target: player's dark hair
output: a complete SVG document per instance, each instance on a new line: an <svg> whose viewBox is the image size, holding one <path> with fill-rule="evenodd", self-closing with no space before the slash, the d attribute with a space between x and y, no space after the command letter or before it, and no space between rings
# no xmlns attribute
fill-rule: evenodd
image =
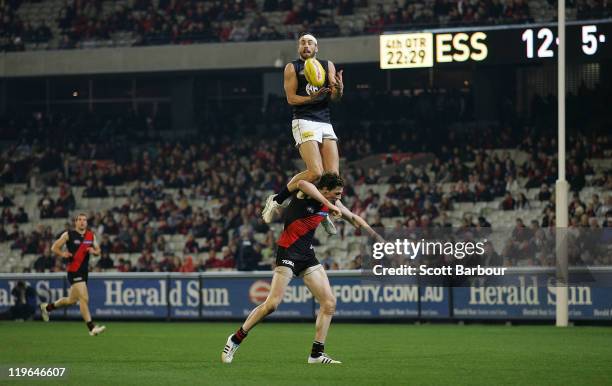
<svg viewBox="0 0 612 386"><path fill-rule="evenodd" d="M319 180L316 185L320 189L325 188L329 190L332 190L338 187L344 187L344 180L337 173L329 172L323 174Z"/></svg>

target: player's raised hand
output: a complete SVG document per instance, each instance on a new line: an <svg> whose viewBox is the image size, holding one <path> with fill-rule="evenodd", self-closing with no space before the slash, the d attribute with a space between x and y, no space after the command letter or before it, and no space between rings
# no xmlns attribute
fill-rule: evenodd
<svg viewBox="0 0 612 386"><path fill-rule="evenodd" d="M343 75L342 77L343 70L339 70L335 75L336 87L338 87L341 91L343 88Z"/></svg>

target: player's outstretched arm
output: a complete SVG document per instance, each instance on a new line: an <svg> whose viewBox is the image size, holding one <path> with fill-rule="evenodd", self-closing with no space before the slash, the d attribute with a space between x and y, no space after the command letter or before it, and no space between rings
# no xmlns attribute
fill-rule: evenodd
<svg viewBox="0 0 612 386"><path fill-rule="evenodd" d="M384 238L371 228L367 222L361 217L353 213L347 208L339 201L336 201L336 205L340 210L343 219L351 224L356 228L365 230L368 234L370 236L380 242L385 242Z"/></svg>
<svg viewBox="0 0 612 386"><path fill-rule="evenodd" d="M310 197L318 201L324 205L328 207L331 214L337 217L341 215L340 209L323 196L316 186L309 182L304 180L300 180L297 185L298 189Z"/></svg>
<svg viewBox="0 0 612 386"><path fill-rule="evenodd" d="M285 68L284 73L284 87L288 104L292 106L308 104L315 102L324 97L330 92L330 88L320 88L317 92L307 96L303 96L297 95L298 82L296 73L292 63L288 63Z"/></svg>
<svg viewBox="0 0 612 386"><path fill-rule="evenodd" d="M331 93L330 100L334 102L339 102L343 95L343 87L344 89L342 74L343 70L336 72L335 66L332 61L328 61L328 80L330 85Z"/></svg>
<svg viewBox="0 0 612 386"><path fill-rule="evenodd" d="M51 251L56 255L64 258L68 258L73 257L71 253L67 251L62 251L63 246L65 245L68 240L68 232L63 232L61 236L54 242L51 248Z"/></svg>

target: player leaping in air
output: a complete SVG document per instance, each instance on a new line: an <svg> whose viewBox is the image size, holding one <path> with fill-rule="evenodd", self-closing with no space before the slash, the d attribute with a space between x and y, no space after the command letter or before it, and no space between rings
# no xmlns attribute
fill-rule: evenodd
<svg viewBox="0 0 612 386"><path fill-rule="evenodd" d="M316 38L311 34L303 34L298 40L298 52L299 58L286 65L284 71L284 85L287 101L293 110L292 131L295 142L301 156L306 165L306 169L293 177L287 185L277 194L270 195L267 199L262 214L263 219L267 223L272 222L279 211L284 201L290 197L292 193L296 191L298 182L304 180L315 184L324 172L329 172L339 174L339 159L337 143L338 139L331 124L329 102L335 102L340 100L343 94L343 87L342 70L336 72L335 66L331 61L318 59L327 74L325 82L321 89L309 84L304 75L304 66L306 59L315 58L318 51L318 44ZM326 218L322 224L328 234L336 234L335 226L330 218Z"/></svg>
<svg viewBox="0 0 612 386"><path fill-rule="evenodd" d="M270 291L265 302L254 308L240 328L233 334L229 336L221 356L224 363L231 363L236 351L253 327L268 315L275 311L282 299L288 285L294 276L302 277L306 285L321 306L316 321L316 333L308 363L319 363L323 364L342 363L331 358L325 353L324 346L336 304L326 272L315 256L312 241L316 228L329 213L335 216L340 216L357 228L361 228L378 241L384 241L362 218L354 214L340 203L344 183L341 177L334 173L326 173L321 176L316 186L305 180L297 182L299 190L292 195L292 199L284 212L284 229L277 243L276 267L274 271Z"/></svg>
<svg viewBox="0 0 612 386"><path fill-rule="evenodd" d="M79 213L75 218L75 230L65 231L53 244L51 249L54 254L67 260L67 279L70 285L69 293L68 297L62 298L53 303L42 303L40 307L42 319L47 323L49 320L49 313L59 308L71 306L79 302L80 312L92 337L101 333L105 330L105 326L98 326L93 323L88 305L88 292L87 285L89 262L89 254L100 255L100 248L93 232L87 228L87 216L83 213ZM68 251L61 251L65 244Z"/></svg>

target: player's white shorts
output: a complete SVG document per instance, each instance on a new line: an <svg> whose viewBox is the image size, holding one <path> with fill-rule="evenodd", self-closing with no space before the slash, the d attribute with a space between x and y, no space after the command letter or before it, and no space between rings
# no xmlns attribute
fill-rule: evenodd
<svg viewBox="0 0 612 386"><path fill-rule="evenodd" d="M338 140L331 124L322 122L318 122L301 119L292 119L292 132L297 146L305 142L313 140L322 143L324 139Z"/></svg>

